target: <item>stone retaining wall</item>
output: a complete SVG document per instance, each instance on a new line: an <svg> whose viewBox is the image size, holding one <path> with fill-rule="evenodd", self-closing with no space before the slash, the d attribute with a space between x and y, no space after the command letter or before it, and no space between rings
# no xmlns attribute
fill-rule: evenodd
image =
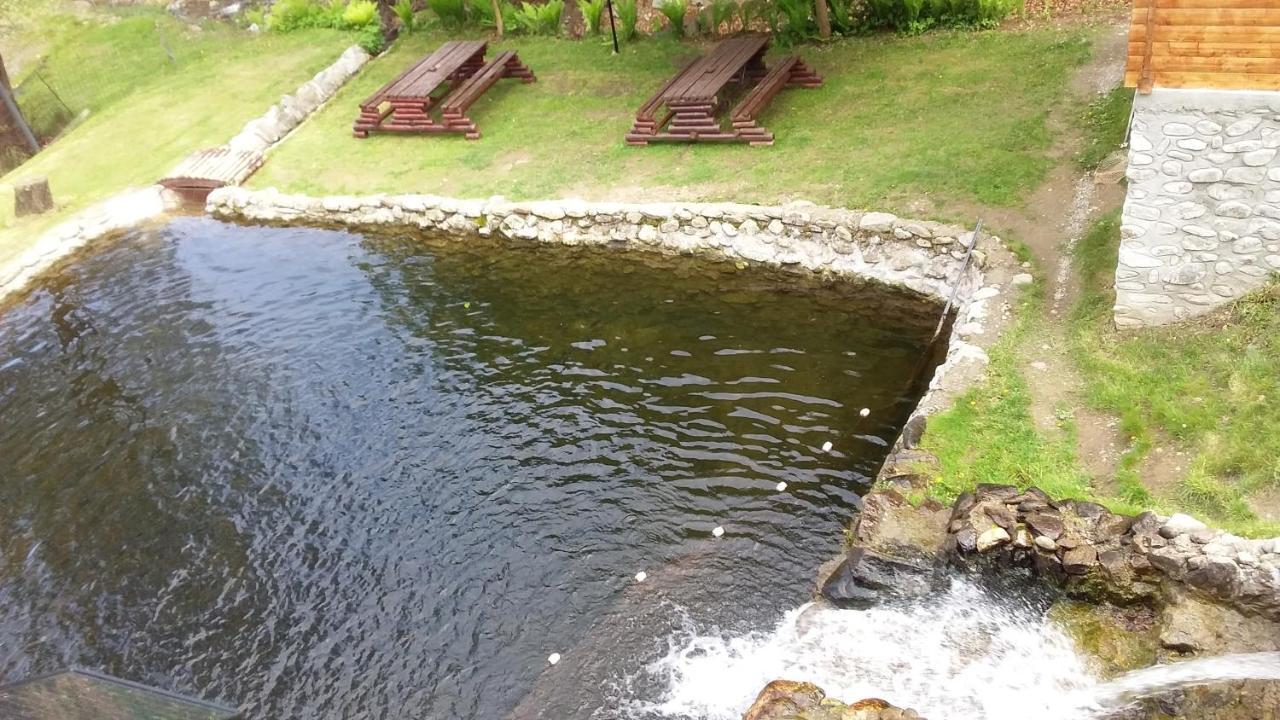
<svg viewBox="0 0 1280 720"><path fill-rule="evenodd" d="M499 198L462 200L426 195L387 195L314 197L282 194L272 189L257 191L226 187L211 194L205 209L216 216L262 222L300 222L364 228L395 227L568 245L610 245L673 254L709 254L729 259L774 266L787 266L845 277L875 280L944 300L951 295L973 234L961 228L929 222L903 220L891 214L830 209L802 202L780 207L732 204L688 203L589 203L573 199L516 203ZM998 239L987 237L975 250L971 271L960 279L961 292L971 291Z"/></svg>
<svg viewBox="0 0 1280 720"><path fill-rule="evenodd" d="M1280 108L1280 93L1162 90L1136 97L1127 174L1130 183L1124 210L1116 283L1115 323L1122 327L1165 324L1197 316L1263 285L1271 274L1280 272Z"/></svg>
<svg viewBox="0 0 1280 720"><path fill-rule="evenodd" d="M41 235L37 241L16 259L0 267L0 301L25 287L33 278L76 250L103 236L126 229L158 216L177 204L177 198L158 184L140 190L123 193L89 208Z"/></svg>

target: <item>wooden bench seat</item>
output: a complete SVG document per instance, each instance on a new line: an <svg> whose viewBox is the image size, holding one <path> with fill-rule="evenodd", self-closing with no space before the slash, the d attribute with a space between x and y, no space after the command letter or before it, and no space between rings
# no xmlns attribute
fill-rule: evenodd
<svg viewBox="0 0 1280 720"><path fill-rule="evenodd" d="M685 76L700 58L694 58L652 95L637 111L635 122L631 131L626 137L626 141L630 144L646 144L648 137L654 135L658 128L666 124L671 118L672 113L668 111L661 121L656 120L658 110L664 105L664 98L670 88Z"/></svg>
<svg viewBox="0 0 1280 720"><path fill-rule="evenodd" d="M372 132L430 132L436 124L431 117L440 89L454 86L470 77L483 67L487 43L483 41L451 41L443 44L433 52L411 65L360 103L360 113L352 127L355 137L367 137Z"/></svg>
<svg viewBox="0 0 1280 720"><path fill-rule="evenodd" d="M755 122L759 116L779 92L789 83L793 69L801 60L796 56L791 56L781 60L748 92L731 112L730 117L734 130L754 145L767 145L773 143L773 135Z"/></svg>
<svg viewBox="0 0 1280 720"><path fill-rule="evenodd" d="M464 132L467 139L479 139L481 135L474 122L466 116L466 112L486 91L503 78L519 78L525 83L530 83L536 80L530 69L521 63L515 51L508 50L500 53L482 68L463 82L442 101L442 119L445 126L452 132Z"/></svg>

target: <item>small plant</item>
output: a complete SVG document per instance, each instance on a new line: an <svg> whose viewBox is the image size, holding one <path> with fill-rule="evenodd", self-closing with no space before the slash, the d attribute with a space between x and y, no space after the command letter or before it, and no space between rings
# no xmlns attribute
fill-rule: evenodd
<svg viewBox="0 0 1280 720"><path fill-rule="evenodd" d="M776 0L766 9L766 17L773 33L781 45L791 45L809 40L816 36L816 25L812 18L812 0Z"/></svg>
<svg viewBox="0 0 1280 720"><path fill-rule="evenodd" d="M356 42L360 47L373 56L380 54L386 48L386 42L378 23L369 23L362 27L357 33Z"/></svg>
<svg viewBox="0 0 1280 720"><path fill-rule="evenodd" d="M393 9L399 20L402 28L404 32L409 33L413 32L417 27L416 14L411 0L398 0Z"/></svg>
<svg viewBox="0 0 1280 720"><path fill-rule="evenodd" d="M688 0L663 0L656 8L666 17L669 26L674 36L681 37L684 35L684 18L688 9Z"/></svg>
<svg viewBox="0 0 1280 720"><path fill-rule="evenodd" d="M559 31L563 14L564 0L549 0L545 4L539 5L527 3L518 8L514 15L515 25L520 31L529 34L556 35Z"/></svg>
<svg viewBox="0 0 1280 720"><path fill-rule="evenodd" d="M470 5L471 17L478 26L485 29L497 29L497 23L492 4L489 0L472 0ZM515 17L518 9L505 0L499 3L500 11L502 15L503 27L507 29L519 29Z"/></svg>
<svg viewBox="0 0 1280 720"><path fill-rule="evenodd" d="M722 25L731 24L734 16L737 11L737 6L733 0L711 0L700 15L700 22L707 34L718 34Z"/></svg>
<svg viewBox="0 0 1280 720"><path fill-rule="evenodd" d="M244 12L243 18L246 26L257 26L258 29L266 29L268 17L266 9L260 8L252 8Z"/></svg>
<svg viewBox="0 0 1280 720"><path fill-rule="evenodd" d="M579 6L582 12L585 28L585 32L589 34L600 34L602 30L601 20L607 4L607 0L579 0Z"/></svg>
<svg viewBox="0 0 1280 720"><path fill-rule="evenodd" d="M856 33L859 29L853 0L828 0L830 22L834 32L841 35L850 35Z"/></svg>
<svg viewBox="0 0 1280 720"><path fill-rule="evenodd" d="M467 8L465 0L428 0L428 7L439 19L441 24L447 29L455 29L466 24L467 20Z"/></svg>
<svg viewBox="0 0 1280 720"><path fill-rule="evenodd" d="M614 0L613 6L617 14L618 28L618 34L622 40L627 41L635 39L637 35L638 16L639 12L637 0Z"/></svg>
<svg viewBox="0 0 1280 720"><path fill-rule="evenodd" d="M373 0L353 0L342 13L342 25L347 28L358 29L372 24L377 16L377 7Z"/></svg>
<svg viewBox="0 0 1280 720"><path fill-rule="evenodd" d="M742 0L738 3L737 12L742 31L746 32L750 30L753 23L762 18L763 14L762 0Z"/></svg>

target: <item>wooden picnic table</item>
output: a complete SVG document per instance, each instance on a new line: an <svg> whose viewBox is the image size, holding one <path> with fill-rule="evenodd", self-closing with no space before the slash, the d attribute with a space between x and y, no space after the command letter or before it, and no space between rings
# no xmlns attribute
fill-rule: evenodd
<svg viewBox="0 0 1280 720"><path fill-rule="evenodd" d="M755 123L755 119L783 86L817 87L823 81L797 57L787 58L771 72L763 62L771 39L766 35L747 35L722 41L710 53L691 62L665 84L638 112L635 124L626 139L629 144L647 144L654 141L694 142L703 141L748 142L752 144L772 144L773 136ZM726 130L716 116L726 88L732 84L750 88L732 114L732 127ZM657 117L658 110L665 104L667 111L660 121Z"/></svg>
<svg viewBox="0 0 1280 720"><path fill-rule="evenodd" d="M522 64L514 51L505 51L488 63L484 62L488 44L484 41L449 41L408 68L360 104L360 113L353 126L354 136L363 138L374 132L423 133L465 133L470 140L481 136L474 122L465 116L465 110L501 77L516 77L527 83L536 81L532 71ZM431 115L438 107L443 109L443 119L435 120Z"/></svg>

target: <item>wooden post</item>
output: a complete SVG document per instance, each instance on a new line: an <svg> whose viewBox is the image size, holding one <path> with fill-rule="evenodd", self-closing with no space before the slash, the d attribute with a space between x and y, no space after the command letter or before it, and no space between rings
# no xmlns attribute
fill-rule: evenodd
<svg viewBox="0 0 1280 720"><path fill-rule="evenodd" d="M21 135L31 154L36 154L42 148L16 102L2 56L0 56L0 101L9 119L7 124L17 129Z"/></svg>
<svg viewBox="0 0 1280 720"><path fill-rule="evenodd" d="M815 17L818 27L820 39L825 41L830 39L831 35L831 27L829 15L829 10L827 4L827 0L814 0L815 6Z"/></svg>
<svg viewBox="0 0 1280 720"><path fill-rule="evenodd" d="M45 213L54 207L52 196L47 179L43 177L36 177L21 182L14 186L15 208L15 216L20 217Z"/></svg>
<svg viewBox="0 0 1280 720"><path fill-rule="evenodd" d="M1147 9L1145 42L1143 62L1138 82L1138 92L1144 94L1150 94L1154 85L1152 64L1153 58L1155 23L1157 0L1149 0Z"/></svg>

